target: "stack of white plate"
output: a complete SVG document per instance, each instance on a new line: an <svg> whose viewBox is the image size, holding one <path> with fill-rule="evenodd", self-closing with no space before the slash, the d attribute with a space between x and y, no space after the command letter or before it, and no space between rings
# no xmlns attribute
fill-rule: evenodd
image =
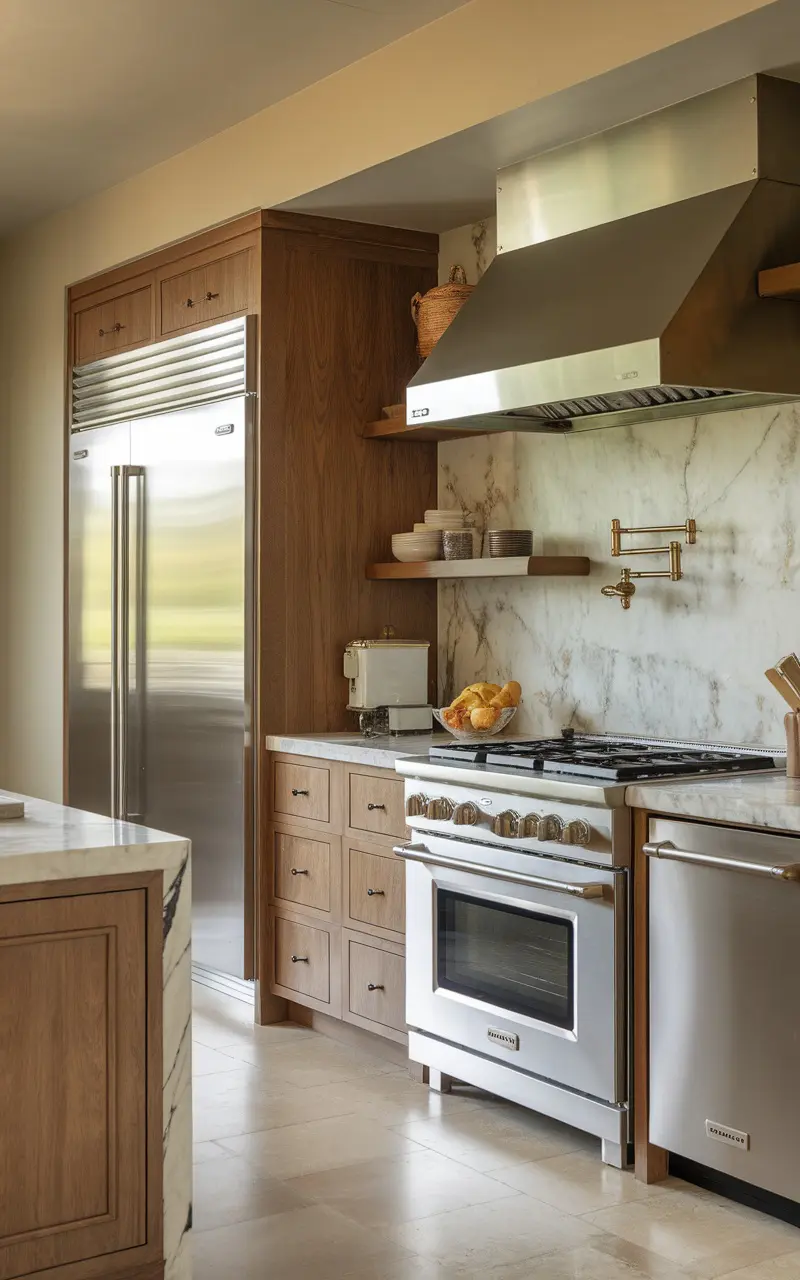
<svg viewBox="0 0 800 1280"><path fill-rule="evenodd" d="M450 509L432 509L426 511L424 516L425 526L443 531L448 530L459 530L465 528L465 518L462 510Z"/></svg>
<svg viewBox="0 0 800 1280"><path fill-rule="evenodd" d="M416 531L408 533L400 533L392 535L392 552L395 559L405 563L439 560L443 556L442 534L440 530L426 528L424 532Z"/></svg>

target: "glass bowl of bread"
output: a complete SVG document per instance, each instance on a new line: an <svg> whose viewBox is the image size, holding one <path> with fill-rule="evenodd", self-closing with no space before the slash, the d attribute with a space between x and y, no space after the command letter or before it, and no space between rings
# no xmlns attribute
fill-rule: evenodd
<svg viewBox="0 0 800 1280"><path fill-rule="evenodd" d="M469 741L491 737L501 732L509 723L515 714L521 699L521 687L517 681L509 681L503 686L490 682L478 682L465 688L449 706L432 712L440 725L458 739Z"/></svg>

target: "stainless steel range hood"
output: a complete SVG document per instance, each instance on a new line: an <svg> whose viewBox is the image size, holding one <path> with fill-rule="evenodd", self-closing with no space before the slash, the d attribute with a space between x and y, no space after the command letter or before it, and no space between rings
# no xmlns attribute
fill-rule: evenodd
<svg viewBox="0 0 800 1280"><path fill-rule="evenodd" d="M408 421L491 430L569 431L770 403L800 395L800 305L757 297L757 271L800 259L800 85L770 77L756 76L521 163L498 174L498 255L463 308L411 382L407 392Z"/></svg>

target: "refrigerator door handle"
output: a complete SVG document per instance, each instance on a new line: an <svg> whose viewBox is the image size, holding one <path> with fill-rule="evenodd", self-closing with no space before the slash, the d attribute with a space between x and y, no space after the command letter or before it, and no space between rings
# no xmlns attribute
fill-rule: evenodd
<svg viewBox="0 0 800 1280"><path fill-rule="evenodd" d="M143 475L143 468L126 465L111 466L112 505L111 636L111 816L120 819L128 818L129 765L128 752L129 723L130 585L130 507L129 480ZM141 603L137 597L136 606L138 620ZM142 575L137 567L137 586Z"/></svg>

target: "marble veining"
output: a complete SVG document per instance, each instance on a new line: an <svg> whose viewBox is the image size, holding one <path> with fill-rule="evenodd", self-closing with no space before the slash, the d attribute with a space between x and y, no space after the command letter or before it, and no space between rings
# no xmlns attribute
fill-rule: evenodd
<svg viewBox="0 0 800 1280"><path fill-rule="evenodd" d="M25 801L25 817L0 823L0 884L18 884L146 871L164 870L163 929L163 1166L165 1280L190 1280L191 1264L188 1237L192 1213L191 1008L191 865L188 841L179 837L28 797L12 797Z"/></svg>
<svg viewBox="0 0 800 1280"><path fill-rule="evenodd" d="M475 580L439 584L440 700L476 678L519 679L525 697L514 727L521 732L552 734L569 725L581 730L631 732L688 739L784 745L782 719L785 707L763 677L765 668L798 645L797 585L800 566L796 550L800 513L800 491L796 482L800 408L792 404L552 437L511 433L447 442L439 447L439 502L463 509L480 527L532 527L535 553L589 554L593 569L586 579ZM600 594L601 585L616 582L625 559L611 560L608 529L614 516L631 525L678 523L694 515L699 531L697 546L685 548L683 581L641 581L629 612Z"/></svg>
<svg viewBox="0 0 800 1280"><path fill-rule="evenodd" d="M657 812L800 834L800 779L787 778L782 772L767 776L756 774L704 780L678 779L660 783L639 782L626 789L626 804Z"/></svg>

